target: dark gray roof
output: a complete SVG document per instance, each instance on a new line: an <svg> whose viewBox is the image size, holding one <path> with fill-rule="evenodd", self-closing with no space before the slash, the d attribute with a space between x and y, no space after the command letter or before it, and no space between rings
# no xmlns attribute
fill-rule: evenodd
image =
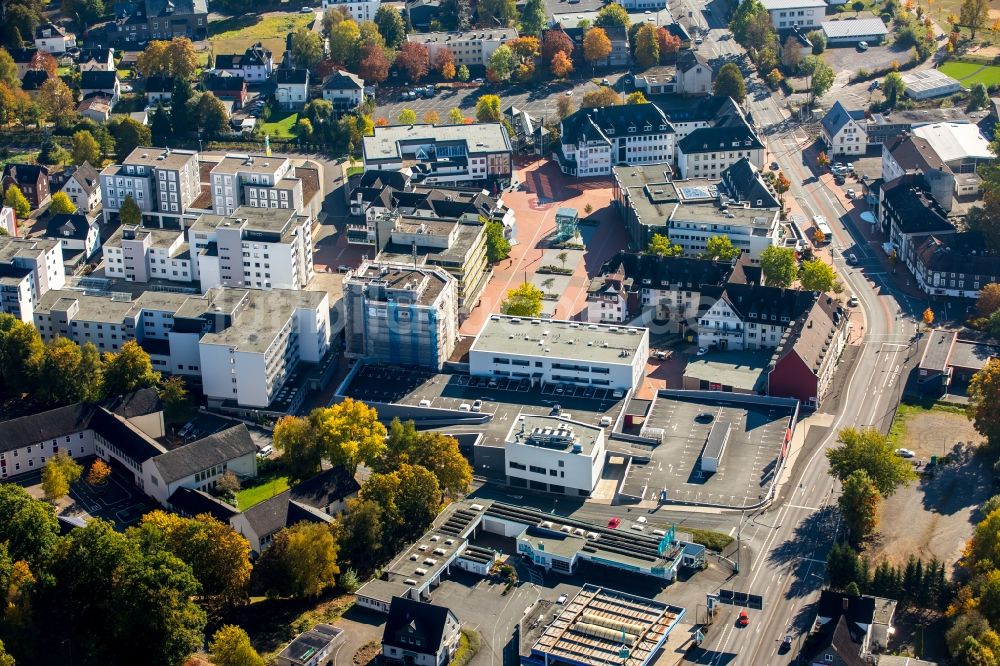
<svg viewBox="0 0 1000 666"><path fill-rule="evenodd" d="M241 67L256 66L264 66L272 59L272 52L263 46L261 42L257 42L246 49L242 59L238 62Z"/></svg>
<svg viewBox="0 0 1000 666"><path fill-rule="evenodd" d="M979 232L963 232L961 233L932 235L914 237L917 258L928 270L945 273L955 273L961 275L971 275L990 276L985 282L996 281L1000 276L1000 257L986 254L985 240Z"/></svg>
<svg viewBox="0 0 1000 666"><path fill-rule="evenodd" d="M77 60L78 63L83 64L93 61L105 63L113 59L111 48L87 48L81 50Z"/></svg>
<svg viewBox="0 0 1000 666"><path fill-rule="evenodd" d="M711 70L713 69L708 59L699 51L688 49L684 49L679 52L677 56L676 65L677 70L686 71L698 65Z"/></svg>
<svg viewBox="0 0 1000 666"><path fill-rule="evenodd" d="M767 185L757 167L753 165L747 157L743 157L726 169L720 175L722 181L731 197L739 201L745 201L755 208L780 208L780 204L775 195Z"/></svg>
<svg viewBox="0 0 1000 666"><path fill-rule="evenodd" d="M664 284L689 286L693 289L699 289L705 285L723 286L732 269L731 265L727 263L687 257L666 257L654 255L620 252L602 267L601 274L608 275L621 271L628 278L633 280L638 289L644 280L649 280L649 287L658 287Z"/></svg>
<svg viewBox="0 0 1000 666"><path fill-rule="evenodd" d="M304 69L278 69L276 76L276 84L307 84L308 70Z"/></svg>
<svg viewBox="0 0 1000 666"><path fill-rule="evenodd" d="M844 666L866 666L867 662L860 655L863 639L860 630L850 624L845 616L840 615L822 626L812 639L811 644L817 646L809 663L824 662L826 653L835 653L839 659L838 663Z"/></svg>
<svg viewBox="0 0 1000 666"><path fill-rule="evenodd" d="M578 144L583 138L608 141L621 137L625 138L651 134L673 133L674 129L664 112L655 104L630 104L628 105L581 109L562 120L562 142L568 144Z"/></svg>
<svg viewBox="0 0 1000 666"><path fill-rule="evenodd" d="M219 464L250 454L256 454L256 447L246 426L242 423L192 443L158 456L154 462L164 481L168 484Z"/></svg>
<svg viewBox="0 0 1000 666"><path fill-rule="evenodd" d="M162 16L167 17L171 17L195 14L202 14L207 13L207 0L145 0L145 13L148 18L153 18Z"/></svg>
<svg viewBox="0 0 1000 666"><path fill-rule="evenodd" d="M436 654L444 639L444 632L448 617L453 613L446 607L401 597L393 597L383 635L382 644L424 654Z"/></svg>
<svg viewBox="0 0 1000 666"><path fill-rule="evenodd" d="M114 443L128 456L140 464L151 458L155 458L166 452L164 448L136 427L124 419L102 408L98 408L93 413L91 419L91 427L109 441Z"/></svg>
<svg viewBox="0 0 1000 666"><path fill-rule="evenodd" d="M168 499L168 504L176 511L188 516L195 516L203 514L207 514L223 522L227 522L233 517L240 513L237 509L208 494L196 489L181 487L174 491Z"/></svg>
<svg viewBox="0 0 1000 666"><path fill-rule="evenodd" d="M817 606L817 613L818 617L835 619L843 615L852 624L863 624L870 625L874 622L876 604L873 596L850 595L829 590L823 590Z"/></svg>
<svg viewBox="0 0 1000 666"><path fill-rule="evenodd" d="M27 70L22 78L22 89L26 91L38 90L44 82L48 80L49 76L48 72L44 70Z"/></svg>
<svg viewBox="0 0 1000 666"><path fill-rule="evenodd" d="M128 394L107 399L102 405L107 409L127 419L144 416L162 411L163 405L157 390L153 388L143 388Z"/></svg>
<svg viewBox="0 0 1000 666"><path fill-rule="evenodd" d="M82 72L80 86L81 90L95 90L110 91L114 89L117 79L117 71L105 71L91 70Z"/></svg>
<svg viewBox="0 0 1000 666"><path fill-rule="evenodd" d="M764 148L762 143L746 120L734 123L698 129L694 131L678 143L679 148L687 155L708 152L715 152L737 148L741 150ZM739 145L734 147L734 143Z"/></svg>
<svg viewBox="0 0 1000 666"><path fill-rule="evenodd" d="M52 216L49 221L46 228L46 237L51 238L81 240L85 240L90 229L91 224L85 215L79 214L57 214Z"/></svg>
<svg viewBox="0 0 1000 666"><path fill-rule="evenodd" d="M303 666L311 662L315 654L324 649L339 638L343 630L327 624L319 624L311 630L299 634L278 656L295 666Z"/></svg>
<svg viewBox="0 0 1000 666"><path fill-rule="evenodd" d="M848 111L839 100L838 100L822 119L822 126L828 132L830 136L834 136L846 125L852 120L861 122L864 118L864 111L860 110Z"/></svg>
<svg viewBox="0 0 1000 666"><path fill-rule="evenodd" d="M940 206L925 190L925 181L920 174L905 174L883 185L882 190L885 214L891 215L893 225L899 228L902 233L928 233L953 231L954 227L947 219L947 215Z"/></svg>
<svg viewBox="0 0 1000 666"><path fill-rule="evenodd" d="M898 165L905 171L911 171L922 172L929 169L948 171L948 167L932 148L926 139L908 134L901 134L891 139L883 145L883 152L889 152Z"/></svg>
<svg viewBox="0 0 1000 666"><path fill-rule="evenodd" d="M361 488L357 481L346 467L338 466L323 471L319 474L291 488L291 498L296 501L321 510L333 503L354 495Z"/></svg>
<svg viewBox="0 0 1000 666"><path fill-rule="evenodd" d="M86 161L76 168L71 175L77 182L86 194L90 195L98 190L100 186L99 177L99 172Z"/></svg>
<svg viewBox="0 0 1000 666"><path fill-rule="evenodd" d="M323 85L324 89L331 90L354 89L363 90L365 81L358 76L349 72L342 70L337 70L326 79Z"/></svg>
<svg viewBox="0 0 1000 666"><path fill-rule="evenodd" d="M49 169L43 165L25 164L8 164L4 166L3 177L6 178L10 177L16 182L22 184L26 183L35 184L42 178L48 179L49 173Z"/></svg>
<svg viewBox="0 0 1000 666"><path fill-rule="evenodd" d="M798 318L811 308L817 298L815 292L749 284L727 284L723 295L744 322L755 322L772 324L787 323Z"/></svg>
<svg viewBox="0 0 1000 666"><path fill-rule="evenodd" d="M247 509L243 514L249 525L258 538L262 539L277 532L283 528L291 526L299 522L331 522L329 517L293 500L290 491L287 490Z"/></svg>
<svg viewBox="0 0 1000 666"><path fill-rule="evenodd" d="M0 452L5 452L89 429L91 416L96 409L94 405L79 403L50 410L37 414L20 417L0 422Z"/></svg>
<svg viewBox="0 0 1000 666"><path fill-rule="evenodd" d="M159 76L150 76L145 83L145 89L146 93L172 93L175 86L175 82L173 77Z"/></svg>
<svg viewBox="0 0 1000 666"><path fill-rule="evenodd" d="M214 69L222 70L240 69L241 56L237 54L217 54L214 59Z"/></svg>

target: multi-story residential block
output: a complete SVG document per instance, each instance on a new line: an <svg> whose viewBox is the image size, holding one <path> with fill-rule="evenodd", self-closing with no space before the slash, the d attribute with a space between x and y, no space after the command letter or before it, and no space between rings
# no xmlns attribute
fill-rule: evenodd
<svg viewBox="0 0 1000 666"><path fill-rule="evenodd" d="M781 205L776 194L763 178L761 170L750 162L749 158L743 158L732 165L722 172L720 182L730 199L748 204L751 208L762 209L780 209Z"/></svg>
<svg viewBox="0 0 1000 666"><path fill-rule="evenodd" d="M567 420L557 416L541 416L521 413L513 423L504 440L505 473L509 486L573 495L579 497L589 497L600 480L604 467L606 454L604 429L598 426Z"/></svg>
<svg viewBox="0 0 1000 666"><path fill-rule="evenodd" d="M882 144L881 167L882 183L890 183L905 175L919 176L928 194L947 212L953 210L958 192L962 191L963 195L972 196L979 191L981 180L974 174L958 178L932 148L927 140L905 132Z"/></svg>
<svg viewBox="0 0 1000 666"><path fill-rule="evenodd" d="M821 126L821 136L829 151L829 155L860 155L866 152L868 144L866 129L865 112L861 110L847 110L842 103L838 100L822 119Z"/></svg>
<svg viewBox="0 0 1000 666"><path fill-rule="evenodd" d="M201 190L197 152L192 151L138 147L120 164L110 165L104 168L100 175L104 222L108 223L117 218L118 212L126 199L131 198L142 212L144 221L157 226L171 226L180 229L196 217L188 211Z"/></svg>
<svg viewBox="0 0 1000 666"><path fill-rule="evenodd" d="M406 36L408 41L423 44L428 50L431 63L435 62L438 53L447 48L453 53L456 67L461 65L481 67L485 67L493 53L501 45L518 37L517 31L512 28L482 28L463 32L442 32L412 33Z"/></svg>
<svg viewBox="0 0 1000 666"><path fill-rule="evenodd" d="M366 262L356 271L350 273L344 286L346 356L395 365L410 365L440 368L453 352L458 335L458 299L456 281L442 269L385 263Z"/></svg>
<svg viewBox="0 0 1000 666"><path fill-rule="evenodd" d="M725 350L753 350L777 347L786 329L812 308L818 298L817 293L751 284L726 284L717 299L699 316L698 344Z"/></svg>
<svg viewBox="0 0 1000 666"><path fill-rule="evenodd" d="M322 4L323 10L334 7L347 11L354 20L359 24L363 21L372 21L381 4L380 0L323 0Z"/></svg>
<svg viewBox="0 0 1000 666"><path fill-rule="evenodd" d="M272 52L263 46L261 42L258 42L247 48L244 54L217 54L212 67L216 73L226 75L244 77L248 82L257 83L268 81L274 70L274 65Z"/></svg>
<svg viewBox="0 0 1000 666"><path fill-rule="evenodd" d="M119 6L114 20L91 27L87 34L87 44L121 46L133 44L144 44L151 40L168 40L174 37L186 37L194 41L206 40L208 32L208 10L206 0L137 0L133 2L123 2Z"/></svg>
<svg viewBox="0 0 1000 666"><path fill-rule="evenodd" d="M192 265L182 231L175 229L161 229L122 225L104 244L105 272L107 276L141 283L145 283L153 279L160 279L189 282L194 279Z"/></svg>
<svg viewBox="0 0 1000 666"><path fill-rule="evenodd" d="M329 101L333 104L335 112L339 114L353 112L359 107L364 98L364 80L352 73L342 70L338 70L326 78L323 84L323 99Z"/></svg>
<svg viewBox="0 0 1000 666"><path fill-rule="evenodd" d="M940 237L946 234L953 234L958 230L947 218L946 212L929 193L925 179L920 174L906 174L883 184L879 192L878 220L882 230L888 237L898 257L906 258L911 252L911 243L913 238L930 234Z"/></svg>
<svg viewBox="0 0 1000 666"><path fill-rule="evenodd" d="M49 291L62 289L65 284L65 274L61 241L44 239L24 239L3 235L0 239L0 311L11 314L25 322L32 322L34 311L40 298Z"/></svg>
<svg viewBox="0 0 1000 666"><path fill-rule="evenodd" d="M9 206L2 206L0 209L0 229L7 231L6 236L17 236L18 234L16 215L14 209Z"/></svg>
<svg viewBox="0 0 1000 666"><path fill-rule="evenodd" d="M211 168L209 180L212 194L212 211L219 215L229 215L240 206L287 209L309 216L314 204L315 192L307 192L307 184L287 157L229 154Z"/></svg>
<svg viewBox="0 0 1000 666"><path fill-rule="evenodd" d="M535 384L580 385L625 392L637 386L641 380L649 352L649 330L644 328L554 320L546 320L492 315L480 331L469 352L470 374L474 376L528 378Z"/></svg>
<svg viewBox="0 0 1000 666"><path fill-rule="evenodd" d="M578 176L609 175L615 164L673 164L675 155L675 135L673 127L661 109L653 103L605 107L594 109L581 109L561 121L561 134L558 156L561 170L565 173Z"/></svg>
<svg viewBox="0 0 1000 666"><path fill-rule="evenodd" d="M756 168L761 168L764 164L766 150L763 143L746 119L742 116L729 122L695 130L677 142L677 152L676 165L681 178L719 178L723 171L743 158L747 158Z"/></svg>
<svg viewBox="0 0 1000 666"><path fill-rule="evenodd" d="M13 185L18 187L33 209L39 208L49 202L50 198L49 170L47 166L26 164L7 164L4 168L2 178L2 188L5 194L7 188Z"/></svg>
<svg viewBox="0 0 1000 666"><path fill-rule="evenodd" d="M76 46L76 36L72 33L67 31L63 28L52 23L44 23L35 28L34 39L34 44L37 50L55 54L62 54Z"/></svg>
<svg viewBox="0 0 1000 666"><path fill-rule="evenodd" d="M586 317L588 322L624 323L641 319L637 324L652 321L667 322L672 331L683 334L696 323L702 302L701 293L704 288L713 293L726 284L734 270L732 264L689 257L666 257L654 255L622 252L610 260L601 270L601 275L593 278L588 289Z"/></svg>
<svg viewBox="0 0 1000 666"><path fill-rule="evenodd" d="M763 4L769 13L772 25L780 33L784 33L796 28L805 31L820 27L825 17L826 5L825 0L763 0Z"/></svg>
<svg viewBox="0 0 1000 666"><path fill-rule="evenodd" d="M309 70L296 68L278 68L275 78L275 99L280 107L285 110L302 109L309 100Z"/></svg>
<svg viewBox="0 0 1000 666"><path fill-rule="evenodd" d="M100 173L86 161L75 168L61 189L67 195L78 210L86 214L95 210L101 203Z"/></svg>
<svg viewBox="0 0 1000 666"><path fill-rule="evenodd" d="M395 170L409 168L411 180L428 185L491 184L503 185L509 182L512 172L512 147L505 128L499 123L484 123L472 125L456 125L438 126L421 124L375 127L373 136L363 138L364 169Z"/></svg>
<svg viewBox="0 0 1000 666"><path fill-rule="evenodd" d="M979 232L968 232L915 236L909 241L907 254L902 257L914 276L917 286L929 295L974 299L978 297L980 288L989 283L1000 282L1000 258L990 255L984 239Z"/></svg>

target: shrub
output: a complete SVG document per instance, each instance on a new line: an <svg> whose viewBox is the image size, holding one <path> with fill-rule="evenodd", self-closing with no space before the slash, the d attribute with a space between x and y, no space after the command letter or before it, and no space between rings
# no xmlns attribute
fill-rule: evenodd
<svg viewBox="0 0 1000 666"><path fill-rule="evenodd" d="M733 542L734 538L724 533L693 528L686 528L684 529L692 535L692 540L696 543L704 546L710 550L720 552Z"/></svg>

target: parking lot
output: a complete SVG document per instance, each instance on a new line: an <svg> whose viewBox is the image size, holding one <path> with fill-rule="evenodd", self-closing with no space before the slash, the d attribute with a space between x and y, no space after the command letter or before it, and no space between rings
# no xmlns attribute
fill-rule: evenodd
<svg viewBox="0 0 1000 666"><path fill-rule="evenodd" d="M662 443L653 449L649 462L634 460L622 488L623 494L654 502L665 489L668 502L699 503L739 507L757 504L773 481L791 410L784 408L658 397L654 402L644 429L648 434L651 428L662 429ZM704 472L701 467L701 454L712 426L717 421L731 423L730 435L717 471L713 473Z"/></svg>
<svg viewBox="0 0 1000 666"><path fill-rule="evenodd" d="M894 61L902 63L910 59L909 48L903 49L890 45L873 45L863 52L859 52L855 45L829 45L823 54L824 60L833 68L834 72L847 72L854 74L860 69L876 70L886 68Z"/></svg>
<svg viewBox="0 0 1000 666"><path fill-rule="evenodd" d="M434 378L439 376L431 369L393 367L377 365L364 365L356 375L345 394L355 399L370 402L399 403L417 405L421 399L409 400L413 395L418 395L425 384L433 385Z"/></svg>

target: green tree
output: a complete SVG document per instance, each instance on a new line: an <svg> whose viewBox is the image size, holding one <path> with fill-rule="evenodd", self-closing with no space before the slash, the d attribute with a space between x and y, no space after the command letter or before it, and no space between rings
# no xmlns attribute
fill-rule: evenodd
<svg viewBox="0 0 1000 666"><path fill-rule="evenodd" d="M746 46L750 23L758 16L764 16L769 19L768 13L759 0L742 0L731 17L729 28L735 40L742 45Z"/></svg>
<svg viewBox="0 0 1000 666"><path fill-rule="evenodd" d="M746 96L746 89L743 75L736 64L730 62L722 66L718 72L714 86L714 95L717 97L729 97L738 103L742 103Z"/></svg>
<svg viewBox="0 0 1000 666"><path fill-rule="evenodd" d="M977 313L982 317L988 317L998 310L1000 310L1000 283L994 283L984 284L980 289L976 304Z"/></svg>
<svg viewBox="0 0 1000 666"><path fill-rule="evenodd" d="M882 84L882 92L885 98L885 103L888 108L893 108L905 91L905 84L902 79L901 75L897 72L890 72L885 77Z"/></svg>
<svg viewBox="0 0 1000 666"><path fill-rule="evenodd" d="M836 273L832 267L820 258L802 262L799 276L802 289L810 291L826 292L837 291L840 286L838 282Z"/></svg>
<svg viewBox="0 0 1000 666"><path fill-rule="evenodd" d="M22 322L9 313L0 313L0 374L6 394L12 397L19 397L24 393L33 391L37 384L41 368L45 358L45 347L37 330L33 325Z"/></svg>
<svg viewBox="0 0 1000 666"><path fill-rule="evenodd" d="M479 0L476 12L479 25L490 27L495 27L499 24L504 27L508 27L514 25L518 17L518 12L515 0Z"/></svg>
<svg viewBox="0 0 1000 666"><path fill-rule="evenodd" d="M314 597L335 585L335 577L340 572L337 562L339 550L337 524L299 522L291 527L282 529L275 537L271 546L263 552L254 570L265 593L270 597Z"/></svg>
<svg viewBox="0 0 1000 666"><path fill-rule="evenodd" d="M181 376L173 375L163 380L158 391L159 397L163 401L165 414L168 421L176 423L186 419L191 410L190 402L184 380Z"/></svg>
<svg viewBox="0 0 1000 666"><path fill-rule="evenodd" d="M49 212L52 214L70 214L75 213L77 209L65 192L60 191L52 195L49 208Z"/></svg>
<svg viewBox="0 0 1000 666"><path fill-rule="evenodd" d="M282 459L291 479L302 480L309 478L319 472L323 456L323 452L320 446L319 439L313 429L309 419L302 417L284 416L276 424L273 431L273 443L282 453Z"/></svg>
<svg viewBox="0 0 1000 666"><path fill-rule="evenodd" d="M369 571L380 561L384 539L386 535L383 524L382 507L374 501L359 499L348 500L346 509L341 518L342 529L340 547L341 556L353 566L363 571Z"/></svg>
<svg viewBox="0 0 1000 666"><path fill-rule="evenodd" d="M968 107L968 110L977 110L986 107L989 102L989 95L986 86L981 82L972 85Z"/></svg>
<svg viewBox="0 0 1000 666"><path fill-rule="evenodd" d="M359 51L361 35L359 25L354 21L349 19L339 22L333 29L328 36L330 55L336 63L353 65L359 61Z"/></svg>
<svg viewBox="0 0 1000 666"><path fill-rule="evenodd" d="M400 124L407 125L412 125L416 122L417 118L416 114L414 110L407 108L403 108L400 112L397 118Z"/></svg>
<svg viewBox="0 0 1000 666"><path fill-rule="evenodd" d="M82 474L82 467L73 459L65 453L60 452L47 459L42 474L42 486L46 499L53 502L69 494L69 487L78 480Z"/></svg>
<svg viewBox="0 0 1000 666"><path fill-rule="evenodd" d="M451 109L448 113L448 117L452 124L462 124L464 121L464 115L460 109L456 107Z"/></svg>
<svg viewBox="0 0 1000 666"><path fill-rule="evenodd" d="M402 424L398 419L394 419L389 427L385 454L374 469L381 472L391 472L398 469L404 464L420 465L434 475L443 493L459 494L466 492L471 481L471 467L459 451L457 440L445 434L432 431L418 432L412 419Z"/></svg>
<svg viewBox="0 0 1000 666"><path fill-rule="evenodd" d="M301 27L292 33L291 46L291 54L297 67L311 69L323 60L324 50L323 43L320 35L306 27Z"/></svg>
<svg viewBox="0 0 1000 666"><path fill-rule="evenodd" d="M827 450L826 455L830 463L830 473L843 483L850 475L859 470L864 470L875 486L882 497L891 496L901 485L905 485L916 479L916 475L911 464L905 459L897 455L887 436L873 428L858 429L847 428L840 431L838 441L841 446Z"/></svg>
<svg viewBox="0 0 1000 666"><path fill-rule="evenodd" d="M878 508L881 497L877 488L864 469L858 469L850 474L844 481L841 495L838 499L838 504L845 522L855 542L861 542L874 531L878 520Z"/></svg>
<svg viewBox="0 0 1000 666"><path fill-rule="evenodd" d="M469 81L471 75L469 70L466 65L463 64L458 66L457 73L457 77L459 81L465 82Z"/></svg>
<svg viewBox="0 0 1000 666"><path fill-rule="evenodd" d="M362 402L348 398L330 407L316 409L309 415L309 419L319 441L324 455L333 466L343 465L352 471L358 463L372 464L382 456L386 447L386 427L379 421L377 411Z"/></svg>
<svg viewBox="0 0 1000 666"><path fill-rule="evenodd" d="M199 129L205 137L213 138L218 137L228 129L228 113L222 101L211 92L205 92L199 98L196 110Z"/></svg>
<svg viewBox="0 0 1000 666"><path fill-rule="evenodd" d="M741 250L733 245L731 240L727 235L723 234L710 237L706 242L706 249L702 256L707 259L726 262L733 262L740 256Z"/></svg>
<svg viewBox="0 0 1000 666"><path fill-rule="evenodd" d="M9 185L6 190L4 196L4 205L13 208L17 218L21 219L25 219L30 215L31 207L28 201L17 185Z"/></svg>
<svg viewBox="0 0 1000 666"><path fill-rule="evenodd" d="M513 52L508 46L501 44L489 57L487 68L499 82L508 82L517 67L518 62Z"/></svg>
<svg viewBox="0 0 1000 666"><path fill-rule="evenodd" d="M645 104L650 102L641 91L634 91L627 96L626 101L627 104ZM569 98L560 98L559 102L561 100Z"/></svg>
<svg viewBox="0 0 1000 666"><path fill-rule="evenodd" d="M657 28L651 23L646 22L640 27L635 37L635 48L634 57L641 68L644 69L651 67L659 63L660 59L659 39L657 33Z"/></svg>
<svg viewBox="0 0 1000 666"><path fill-rule="evenodd" d="M489 220L485 222L486 230L486 242L487 258L490 263L496 263L508 257L511 249L511 245L504 234L504 227L503 223L496 220Z"/></svg>
<svg viewBox="0 0 1000 666"><path fill-rule="evenodd" d="M73 163L79 165L88 162L93 165L101 165L101 152L99 144L91 133L85 130L80 130L74 134L71 140L71 154Z"/></svg>
<svg viewBox="0 0 1000 666"><path fill-rule="evenodd" d="M25 560L33 570L40 570L50 559L59 542L59 525L53 508L48 504L31 497L24 488L15 484L5 483L0 485L0 544L6 543L10 556L14 561Z"/></svg>
<svg viewBox="0 0 1000 666"><path fill-rule="evenodd" d="M967 407L967 413L977 431L982 435L993 445L1000 441L1000 359L991 358L985 364L972 378L967 391L969 399Z"/></svg>
<svg viewBox="0 0 1000 666"><path fill-rule="evenodd" d="M151 387L159 384L160 375L153 370L149 354L134 340L130 340L122 344L118 352L106 352L104 356L104 376L105 390L109 396L125 395L142 388Z"/></svg>
<svg viewBox="0 0 1000 666"><path fill-rule="evenodd" d="M152 145L152 132L150 127L139 122L129 116L121 116L114 119L109 126L110 133L114 137L116 149L116 157L120 163L138 147Z"/></svg>
<svg viewBox="0 0 1000 666"><path fill-rule="evenodd" d="M38 158L38 163L49 165L62 165L66 163L70 160L70 154L56 141L51 136L43 141Z"/></svg>
<svg viewBox="0 0 1000 666"><path fill-rule="evenodd" d="M378 27L380 33L383 37L388 48L393 49L398 49L401 44L405 41L406 35L406 30L405 23L398 9L391 5L382 5L376 12L374 18L374 22Z"/></svg>
<svg viewBox="0 0 1000 666"><path fill-rule="evenodd" d="M541 304L543 293L532 284L526 282L518 287L508 290L506 298L501 305L501 311L506 314L519 317L538 317L541 313Z"/></svg>
<svg viewBox="0 0 1000 666"><path fill-rule="evenodd" d="M812 74L811 79L810 91L814 100L821 97L827 93L833 85L835 78L835 72L825 61L820 60Z"/></svg>
<svg viewBox="0 0 1000 666"><path fill-rule="evenodd" d="M844 590L851 584L856 583L860 573L861 563L857 552L847 543L838 542L833 545L827 557L827 576L831 587L840 590Z"/></svg>
<svg viewBox="0 0 1000 666"><path fill-rule="evenodd" d="M595 25L599 27L616 27L620 26L627 29L630 24L630 18L627 12L621 5L614 3L609 3L600 9L596 18Z"/></svg>
<svg viewBox="0 0 1000 666"><path fill-rule="evenodd" d="M158 102L156 108L150 116L150 124L149 128L151 133L152 139L161 142L173 134L173 129L169 113L164 107L162 102Z"/></svg>
<svg viewBox="0 0 1000 666"><path fill-rule="evenodd" d="M489 94L481 96L477 101L476 106L476 118L478 122L499 122L502 117L502 112L501 99L496 95Z"/></svg>
<svg viewBox="0 0 1000 666"><path fill-rule="evenodd" d="M682 256L683 252L683 247L674 243L666 236L654 233L649 242L646 250L646 254L668 257Z"/></svg>
<svg viewBox="0 0 1000 666"><path fill-rule="evenodd" d="M37 394L42 401L49 403L67 404L85 400L98 400L101 396L102 373L99 356L93 343L86 343L87 354L85 359L84 349L68 338L57 337L45 346L44 355L38 371L38 387Z"/></svg>
<svg viewBox="0 0 1000 666"><path fill-rule="evenodd" d="M961 6L959 20L962 25L969 28L971 32L971 38L975 40L977 31L986 25L990 16L990 5L989 0L964 0Z"/></svg>
<svg viewBox="0 0 1000 666"><path fill-rule="evenodd" d="M521 36L525 35L540 36L547 22L547 17L545 11L545 6L543 0L528 0L521 16L520 31Z"/></svg>
<svg viewBox="0 0 1000 666"><path fill-rule="evenodd" d="M13 657L7 653L3 641L0 641L0 666L15 666L15 661Z"/></svg>
<svg viewBox="0 0 1000 666"><path fill-rule="evenodd" d="M820 30L814 30L807 33L807 38L812 45L812 54L817 56L823 53L827 46L827 40L825 34Z"/></svg>
<svg viewBox="0 0 1000 666"><path fill-rule="evenodd" d="M234 625L224 625L214 633L209 646L212 662L217 666L265 666L265 661L252 646L248 634L241 627Z"/></svg>
<svg viewBox="0 0 1000 666"><path fill-rule="evenodd" d="M797 261L795 253L792 249L778 246L769 246L760 254L760 265L767 285L785 288L790 287L797 275Z"/></svg>
<svg viewBox="0 0 1000 666"><path fill-rule="evenodd" d="M119 216L121 224L125 226L137 226L141 224L142 218L142 212L131 196L126 196L119 209Z"/></svg>
<svg viewBox="0 0 1000 666"><path fill-rule="evenodd" d="M189 105L194 93L190 82L186 79L177 79L175 83L170 102L170 113L172 129L175 136L184 136L190 134L197 126L197 120L193 117Z"/></svg>

